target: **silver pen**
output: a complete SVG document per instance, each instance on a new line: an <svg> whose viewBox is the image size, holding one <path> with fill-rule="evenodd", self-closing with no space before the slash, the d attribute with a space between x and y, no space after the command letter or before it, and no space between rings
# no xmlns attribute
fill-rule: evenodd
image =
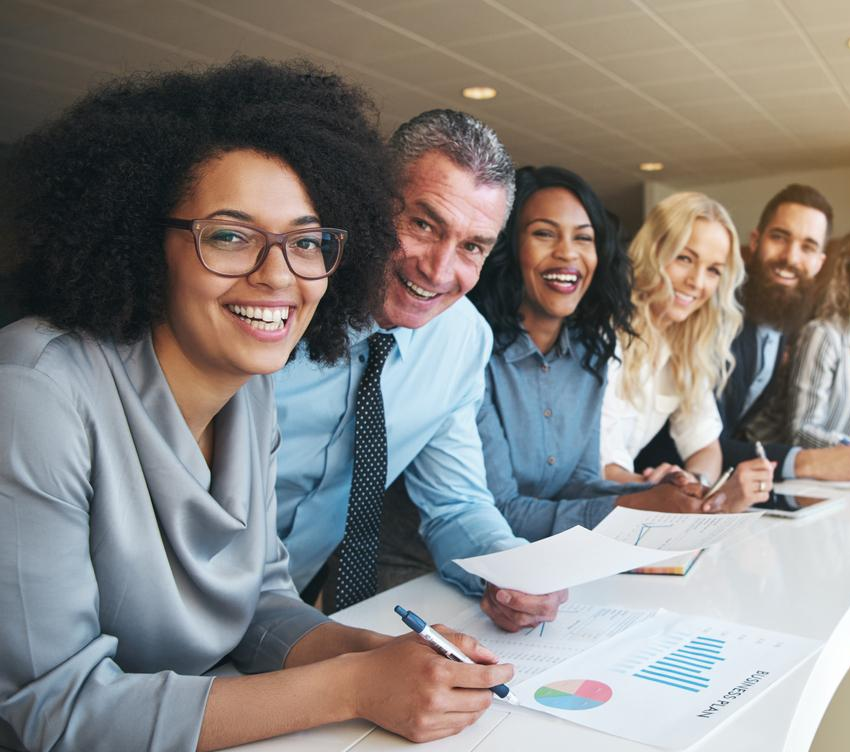
<svg viewBox="0 0 850 752"><path fill-rule="evenodd" d="M702 499L706 500L715 494L724 485L734 472L734 467L730 466L717 480L709 489Z"/></svg>

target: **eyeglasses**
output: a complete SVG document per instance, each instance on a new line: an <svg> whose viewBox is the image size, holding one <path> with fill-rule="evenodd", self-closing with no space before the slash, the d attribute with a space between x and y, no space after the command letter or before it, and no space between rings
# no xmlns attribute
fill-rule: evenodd
<svg viewBox="0 0 850 752"><path fill-rule="evenodd" d="M327 277L333 273L339 265L348 234L345 230L322 227L301 229L279 234L268 232L255 226L235 221L211 219L187 219L167 218L161 221L163 226L192 231L195 241L195 246L198 257L204 267L215 274L226 277L248 276L261 267L273 246L280 246L287 266L294 276L307 280L315 280Z"/></svg>

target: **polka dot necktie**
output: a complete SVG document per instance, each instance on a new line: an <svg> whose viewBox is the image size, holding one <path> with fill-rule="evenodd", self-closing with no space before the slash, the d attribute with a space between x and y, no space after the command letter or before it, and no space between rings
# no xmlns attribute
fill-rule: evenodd
<svg viewBox="0 0 850 752"><path fill-rule="evenodd" d="M344 536L339 548L339 570L335 602L336 609L345 608L375 594L378 544L387 469L387 446L385 416L381 388L381 374L385 361L395 344L394 335L379 332L370 336L368 363L359 385L356 397L354 453L352 481Z"/></svg>

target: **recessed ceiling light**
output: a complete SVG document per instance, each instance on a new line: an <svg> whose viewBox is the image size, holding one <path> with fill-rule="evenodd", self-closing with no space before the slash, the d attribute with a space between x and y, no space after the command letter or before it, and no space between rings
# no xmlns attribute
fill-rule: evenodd
<svg viewBox="0 0 850 752"><path fill-rule="evenodd" d="M485 100L494 98L497 94L496 89L486 86L471 86L463 89L462 93L464 97L475 100Z"/></svg>
<svg viewBox="0 0 850 752"><path fill-rule="evenodd" d="M660 171L664 169L664 164L660 162L642 162L639 166L639 170L646 172L655 172Z"/></svg>

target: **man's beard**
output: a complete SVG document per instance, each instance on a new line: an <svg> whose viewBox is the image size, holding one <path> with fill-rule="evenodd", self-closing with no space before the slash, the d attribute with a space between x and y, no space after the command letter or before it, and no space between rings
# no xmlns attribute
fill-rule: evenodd
<svg viewBox="0 0 850 752"><path fill-rule="evenodd" d="M768 326L793 337L806 322L810 319L814 302L813 297L814 279L807 276L803 270L791 267L781 263L766 265L755 255L747 266L748 277L742 289L741 298L746 318L754 323ZM790 269L798 275L798 283L793 288L773 282L770 275L771 270L776 267Z"/></svg>

